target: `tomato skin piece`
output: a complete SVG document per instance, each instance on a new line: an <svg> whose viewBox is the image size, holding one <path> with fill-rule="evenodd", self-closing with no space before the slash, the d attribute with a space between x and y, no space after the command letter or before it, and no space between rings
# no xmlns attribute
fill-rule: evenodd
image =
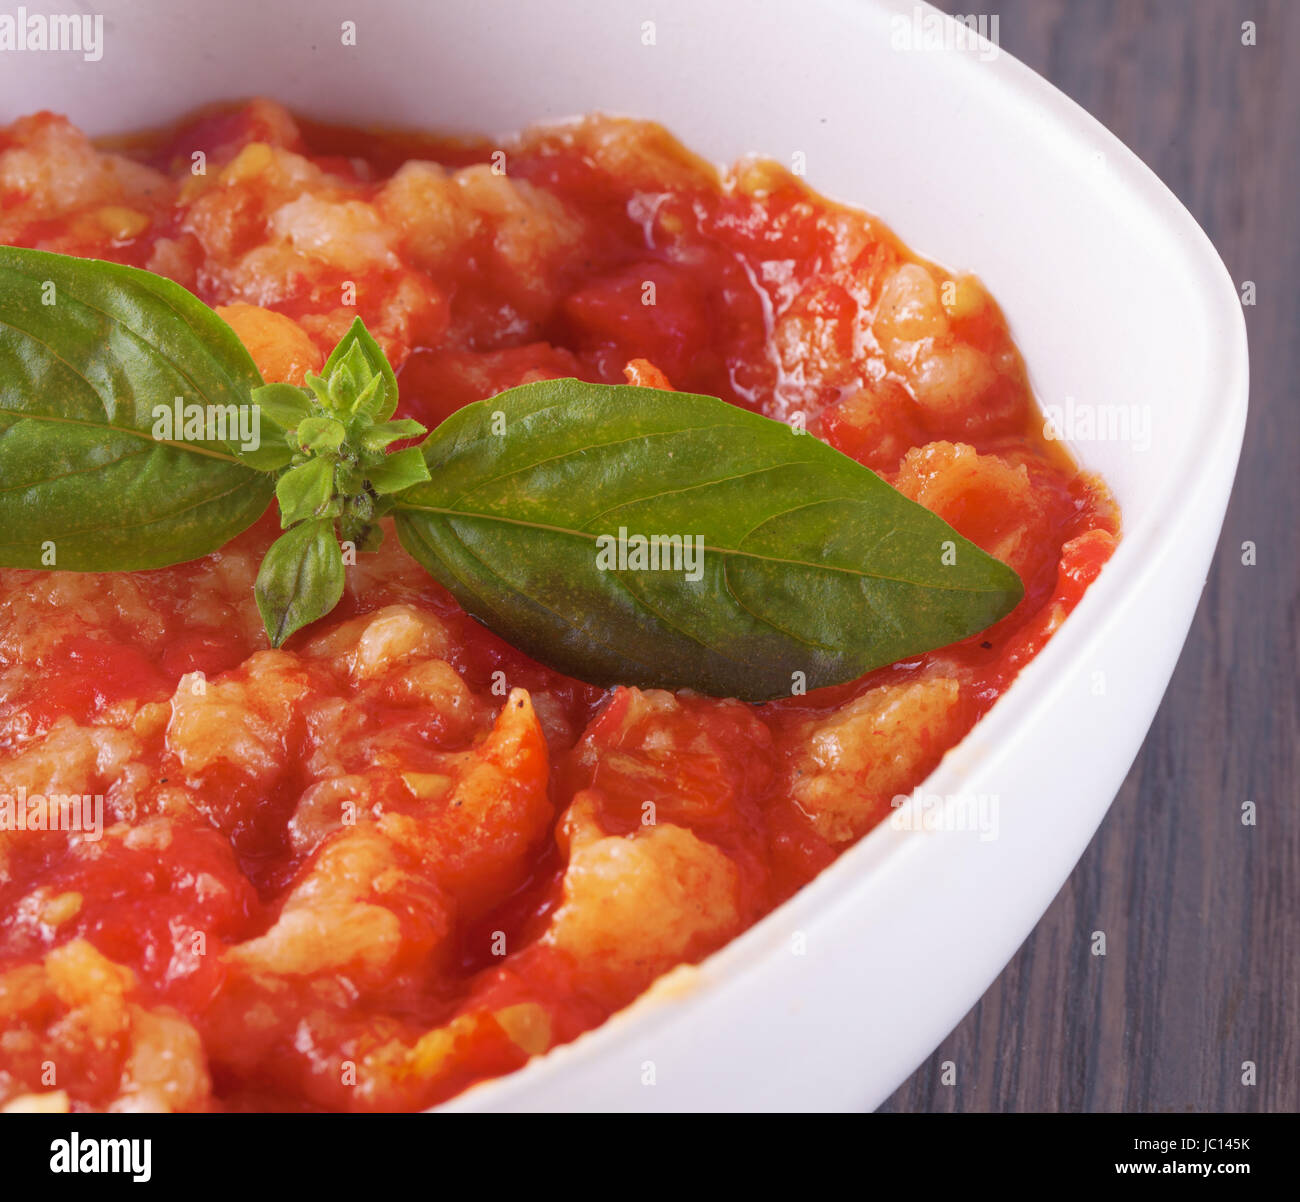
<svg viewBox="0 0 1300 1202"><path fill-rule="evenodd" d="M630 266L597 281L570 295L564 303L564 317L575 343L582 348L609 345L625 360L638 354L653 361L670 378L687 369L690 356L706 343L709 327L698 282L663 264L643 263Z"/></svg>
<svg viewBox="0 0 1300 1202"><path fill-rule="evenodd" d="M625 378L630 385L644 387L656 388L667 391L674 391L665 373L649 360L642 358L634 358L628 362L624 369Z"/></svg>

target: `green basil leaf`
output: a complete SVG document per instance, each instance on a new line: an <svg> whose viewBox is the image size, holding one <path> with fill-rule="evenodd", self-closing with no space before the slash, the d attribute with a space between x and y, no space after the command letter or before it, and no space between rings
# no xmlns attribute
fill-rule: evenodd
<svg viewBox="0 0 1300 1202"><path fill-rule="evenodd" d="M258 405L264 420L269 420L285 432L294 431L300 422L312 414L311 396L303 389L287 383L272 383L260 386L252 391L251 398L254 404Z"/></svg>
<svg viewBox="0 0 1300 1202"><path fill-rule="evenodd" d="M392 494L431 479L421 448L411 447L387 456L379 462L365 469L367 479L377 495Z"/></svg>
<svg viewBox="0 0 1300 1202"><path fill-rule="evenodd" d="M285 467L292 461L293 453L276 425L262 426L261 444L257 447L240 453L240 459L249 466L261 472L274 473Z"/></svg>
<svg viewBox="0 0 1300 1202"><path fill-rule="evenodd" d="M255 431L249 393L263 383L256 367L231 328L185 289L159 276L116 264L12 247L0 249L0 564L78 570L135 570L186 561L213 551L256 520L268 505L274 481L244 461Z"/></svg>
<svg viewBox="0 0 1300 1202"><path fill-rule="evenodd" d="M333 417L313 417L304 418L299 424L296 432L299 445L306 451L338 451L346 435L344 424Z"/></svg>
<svg viewBox="0 0 1300 1202"><path fill-rule="evenodd" d="M357 318L343 339L337 344L324 365L321 375L329 386L331 396L346 396L349 406L378 376L382 382L374 392L366 395L365 410L375 422L386 421L395 411L398 398L398 387L395 374L382 349L368 331L361 320ZM344 385L336 391L333 378L335 371L340 369Z"/></svg>
<svg viewBox="0 0 1300 1202"><path fill-rule="evenodd" d="M340 548L335 536L332 518L319 518L302 522L283 533L269 548L261 564L255 584L255 598L272 646L279 648L296 631L331 612L341 598L344 586L344 567Z"/></svg>
<svg viewBox="0 0 1300 1202"><path fill-rule="evenodd" d="M857 463L815 438L711 397L566 379L532 383L460 409L435 430L423 447L432 480L403 492L394 511L401 542L479 621L542 662L592 683L688 688L757 701L855 679L866 671L971 636L1010 612L1023 593L1018 576ZM677 536L665 570L645 570L651 536Z"/></svg>
<svg viewBox="0 0 1300 1202"><path fill-rule="evenodd" d="M315 458L283 474L276 483L275 492L280 511L282 526L287 528L297 522L319 515L331 501L334 489L334 463L327 458Z"/></svg>
<svg viewBox="0 0 1300 1202"><path fill-rule="evenodd" d="M361 445L365 450L374 451L383 450L394 442L407 438L418 437L426 433L426 427L413 419L402 419L367 428L361 435Z"/></svg>
<svg viewBox="0 0 1300 1202"><path fill-rule="evenodd" d="M329 390L334 410L341 413L347 413L352 411L361 388L374 383L375 377L366 375L364 359L359 363L354 363L358 356L354 343L343 358L335 365L328 378Z"/></svg>
<svg viewBox="0 0 1300 1202"><path fill-rule="evenodd" d="M374 415L379 411L384 401L385 381L381 375L374 375L356 395L350 406L351 410L364 416L372 423L375 419Z"/></svg>

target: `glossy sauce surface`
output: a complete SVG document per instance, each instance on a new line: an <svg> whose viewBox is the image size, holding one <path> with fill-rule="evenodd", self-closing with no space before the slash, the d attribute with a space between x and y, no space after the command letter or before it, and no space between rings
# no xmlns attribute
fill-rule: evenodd
<svg viewBox="0 0 1300 1202"><path fill-rule="evenodd" d="M430 1105L597 1025L674 966L699 960L769 912L871 828L931 772L1063 621L1113 550L1119 519L1105 489L1047 441L1002 314L977 281L917 260L877 220L821 199L773 165L749 162L720 177L652 124L600 119L528 134L507 148L311 125L259 100L110 148L93 145L62 118L41 113L0 130L0 242L118 260L172 276L226 315L268 378L301 382L359 313L399 368L403 414L433 425L462 404L541 377L640 382L708 393L805 427L873 469L1022 574L1027 595L1015 612L981 636L831 689L765 705L625 688L606 693L538 666L477 625L389 539L352 569L339 611L270 651L250 591L260 555L278 530L273 513L212 557L133 576L0 571L0 797L75 796L101 805L103 831L0 829L0 1104L61 1109L412 1108Z"/></svg>

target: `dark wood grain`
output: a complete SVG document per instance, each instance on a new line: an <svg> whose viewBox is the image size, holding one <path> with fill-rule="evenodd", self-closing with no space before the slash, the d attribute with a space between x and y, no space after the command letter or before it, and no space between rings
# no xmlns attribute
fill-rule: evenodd
<svg viewBox="0 0 1300 1202"><path fill-rule="evenodd" d="M1285 0L1177 0L1113 3L1072 0L1018 0L988 7L946 1L948 12L998 12L1001 45L1093 113L1148 163L1204 226L1237 282L1255 281L1258 303L1246 309L1251 359L1251 407L1240 470L1217 554L1183 656L1146 743L1100 831L1055 902L1007 969L928 1062L885 1103L889 1111L1248 1111L1300 1109L1300 790L1296 774L1300 723L1300 324L1300 4ZM1248 799L1258 806L1258 826L1241 825L1241 804ZM1093 930L1107 932L1108 955L1089 954ZM1257 46L1242 46L1244 21L1256 22ZM1242 565L1242 543L1257 544L1257 566ZM1242 1085L1244 1061L1257 1063L1257 1084ZM954 1086L940 1081L945 1060L957 1066Z"/></svg>

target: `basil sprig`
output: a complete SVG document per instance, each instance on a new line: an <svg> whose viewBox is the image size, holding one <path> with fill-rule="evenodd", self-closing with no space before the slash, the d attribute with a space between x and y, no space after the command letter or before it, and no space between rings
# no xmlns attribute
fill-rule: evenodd
<svg viewBox="0 0 1300 1202"><path fill-rule="evenodd" d="M397 380L380 347L358 319L306 387L264 382L230 326L183 288L149 273L109 263L0 247L0 565L102 571L156 567L209 554L258 518L275 494L284 531L262 561L254 594L273 646L333 609L345 588L345 547L362 553L379 546L382 516L393 514L402 544L474 617L537 659L591 683L691 688L756 701L851 680L876 667L972 636L1011 611L1024 591L1016 574L860 465L815 438L711 397L568 380L540 381L464 407L417 446L392 447L426 433L416 421L396 420Z"/></svg>
<svg viewBox="0 0 1300 1202"><path fill-rule="evenodd" d="M415 446L390 454L392 443L425 434L425 427L411 420L389 420L396 409L398 393L395 375L383 352L359 318L329 356L320 375L307 374L305 389L278 383L255 388L249 396L264 417L283 429L289 457L276 478L275 493L285 533L268 549L255 584L255 597L272 645L277 647L299 629L333 610L343 594L345 568L339 539L356 551L373 551L384 537L377 520L393 506L397 492L429 479L423 455Z"/></svg>

